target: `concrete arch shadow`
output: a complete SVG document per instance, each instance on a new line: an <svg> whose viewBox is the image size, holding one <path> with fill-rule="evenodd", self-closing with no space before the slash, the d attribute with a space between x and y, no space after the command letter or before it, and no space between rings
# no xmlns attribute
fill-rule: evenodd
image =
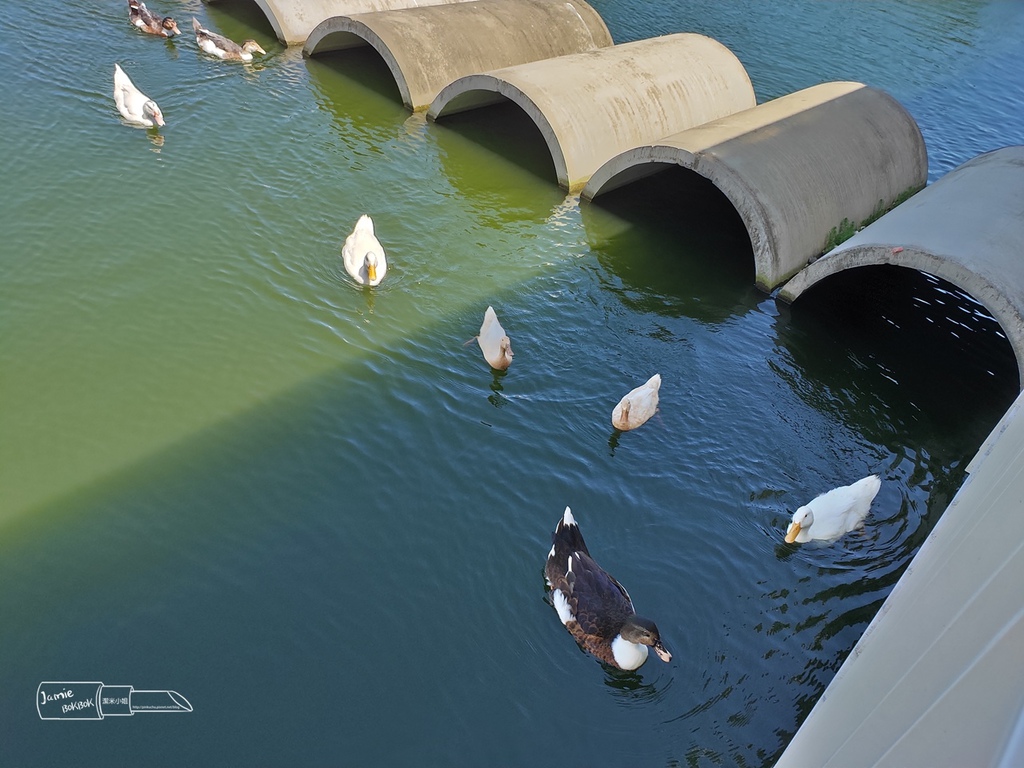
<svg viewBox="0 0 1024 768"><path fill-rule="evenodd" d="M573 193L578 192L601 164L628 148L752 107L756 102L749 77L736 56L719 42L701 35L681 33L464 76L444 87L431 104L426 117L438 121L448 115L508 100L515 103L535 122L550 150L559 185Z"/></svg>
<svg viewBox="0 0 1024 768"><path fill-rule="evenodd" d="M581 193L587 200L673 165L680 165L707 178L730 199L743 220L752 242L757 286L768 293L830 247L829 242L847 222L863 226L923 187L927 178L927 156L922 134L910 114L888 94L855 82L831 82L812 87L623 152L597 169Z"/></svg>
<svg viewBox="0 0 1024 768"><path fill-rule="evenodd" d="M469 2L327 18L314 28L305 43L303 53L307 57L328 51L366 45L373 47L391 70L404 104L413 111L425 110L444 87L465 75L611 46L612 39L600 15L583 0L476 0Z"/></svg>
<svg viewBox="0 0 1024 768"><path fill-rule="evenodd" d="M889 264L927 272L959 288L983 306L999 324L1008 339L1017 359L1019 384L1024 389L1024 273L1020 269L1020 258L1024 251L1024 145L995 150L968 161L864 229L800 272L779 291L778 300L791 303L824 279L848 269L872 265Z"/></svg>

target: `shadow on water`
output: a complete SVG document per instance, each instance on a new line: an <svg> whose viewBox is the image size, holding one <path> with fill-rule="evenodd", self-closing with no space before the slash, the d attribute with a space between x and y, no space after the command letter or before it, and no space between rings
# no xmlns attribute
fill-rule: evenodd
<svg viewBox="0 0 1024 768"><path fill-rule="evenodd" d="M1018 394L1017 364L1011 347L997 322L977 302L947 282L917 271L893 266L871 266L846 271L822 281L779 315L778 342L792 366L773 360L772 367L800 396L818 408L861 421L866 435L885 444L893 419L908 420L899 430L918 435L921 444L942 445L947 434L969 434L976 449ZM824 347L819 341L823 335L832 342Z"/></svg>
<svg viewBox="0 0 1024 768"><path fill-rule="evenodd" d="M441 167L447 179L481 220L501 229L511 221L543 221L559 211L566 199L564 190L559 187L548 148L538 128L518 106L509 101L448 116L430 124L431 139L437 146Z"/></svg>
<svg viewBox="0 0 1024 768"><path fill-rule="evenodd" d="M621 282L607 285L629 308L675 316L688 316L705 323L718 324L751 311L763 296L755 290L753 253L745 227L729 200L706 179L685 169L673 167L602 195L580 209L589 244L608 273Z"/></svg>
<svg viewBox="0 0 1024 768"><path fill-rule="evenodd" d="M469 110L446 116L435 123L441 135L439 142L444 143L443 135L448 132L470 141L490 153L522 169L536 178L557 185L554 166L547 146L538 128L524 111L516 104L506 101L482 108ZM454 171L462 189L462 177L470 184L478 183L480 178L466 174L460 167ZM463 189L469 195L476 193L476 189ZM484 184L484 190L490 189L491 184Z"/></svg>
<svg viewBox="0 0 1024 768"><path fill-rule="evenodd" d="M375 94L386 98L405 110L398 87L388 66L378 53L371 46L359 46L345 49L326 52L307 59L311 76L322 75L322 70L326 69L342 77ZM339 114L353 116L355 106L340 99L334 104ZM334 88L322 88L322 92L327 96L335 93Z"/></svg>

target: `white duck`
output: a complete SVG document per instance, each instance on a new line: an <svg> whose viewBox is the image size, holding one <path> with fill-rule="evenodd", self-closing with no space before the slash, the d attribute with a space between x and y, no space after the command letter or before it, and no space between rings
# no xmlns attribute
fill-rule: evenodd
<svg viewBox="0 0 1024 768"><path fill-rule="evenodd" d="M509 339L497 318L492 306L488 306L477 339L480 348L485 359L494 370L507 370L511 363L514 356Z"/></svg>
<svg viewBox="0 0 1024 768"><path fill-rule="evenodd" d="M258 52L265 55L266 51L257 43L251 39L246 40L240 45L225 37L205 29L193 16L192 24L197 44L201 50L208 54L227 60L238 60L248 62L253 60L253 53Z"/></svg>
<svg viewBox="0 0 1024 768"><path fill-rule="evenodd" d="M851 485L840 487L819 495L808 504L797 509L788 527L785 539L787 543L804 543L814 540L832 542L851 530L861 527L873 500L880 488L881 482L877 475L870 475Z"/></svg>
<svg viewBox="0 0 1024 768"><path fill-rule="evenodd" d="M345 269L358 284L376 286L384 279L388 268L385 252L375 235L373 222L370 216L364 214L358 220L352 233L346 238L342 251Z"/></svg>
<svg viewBox="0 0 1024 768"><path fill-rule="evenodd" d="M614 408L612 414L612 423L615 428L622 431L627 431L640 426L650 419L657 410L661 380L660 374L655 374L648 381L626 394Z"/></svg>
<svg viewBox="0 0 1024 768"><path fill-rule="evenodd" d="M156 102L149 98L136 87L117 63L115 63L114 78L114 99L119 112L126 121L133 124L149 127L165 125L164 117Z"/></svg>

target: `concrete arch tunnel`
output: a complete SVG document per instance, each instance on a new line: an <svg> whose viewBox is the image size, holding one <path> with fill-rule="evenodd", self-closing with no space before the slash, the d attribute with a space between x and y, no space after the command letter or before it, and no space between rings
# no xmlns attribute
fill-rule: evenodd
<svg viewBox="0 0 1024 768"><path fill-rule="evenodd" d="M428 109L427 118L435 122L451 114L510 100L523 110L539 129L550 152L559 184L572 193L578 192L603 162L629 148L752 107L756 102L749 76L735 55L719 42L699 34L680 33L463 76L442 89Z"/></svg>
<svg viewBox="0 0 1024 768"><path fill-rule="evenodd" d="M426 109L444 87L466 75L611 46L612 38L602 18L591 6L580 0L474 0L462 3L327 18L317 25L310 34L303 49L304 56L313 56L327 51L368 45L375 49L390 69L405 105L415 111Z"/></svg>
<svg viewBox="0 0 1024 768"><path fill-rule="evenodd" d="M821 84L624 151L598 168L581 192L587 200L673 166L681 166L709 180L727 197L741 217L751 241L757 286L769 293L826 250L845 224L865 224L924 187L927 177L927 154L921 132L912 117L889 94L853 81Z"/></svg>
<svg viewBox="0 0 1024 768"><path fill-rule="evenodd" d="M846 270L875 265L894 265L929 273L959 288L984 306L1004 331L1016 357L1020 389L1024 390L1024 270L1020 269L1024 255L1024 146L1012 146L986 153L966 162L868 226L800 272L780 289L778 299L790 304L825 279Z"/></svg>
<svg viewBox="0 0 1024 768"><path fill-rule="evenodd" d="M295 45L305 43L313 29L324 20L337 16L367 13L425 6L433 6L464 2L470 0L253 0L269 21L279 41L287 45ZM235 0L203 0L211 4L230 2Z"/></svg>

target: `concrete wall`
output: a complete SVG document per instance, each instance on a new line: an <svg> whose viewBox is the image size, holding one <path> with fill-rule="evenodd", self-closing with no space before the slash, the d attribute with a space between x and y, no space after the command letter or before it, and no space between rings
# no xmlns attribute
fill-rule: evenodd
<svg viewBox="0 0 1024 768"><path fill-rule="evenodd" d="M770 292L824 251L830 233L845 220L859 224L875 216L925 185L927 177L927 155L921 132L912 117L888 94L858 83L836 82L819 85L632 149L612 158L594 173L581 195L588 199L676 164L708 178L728 197L744 221L753 246L757 286Z"/></svg>
<svg viewBox="0 0 1024 768"><path fill-rule="evenodd" d="M435 121L453 113L508 99L517 104L538 125L551 153L559 183L571 192L578 191L603 163L627 149L754 106L755 99L748 75L736 56L712 38L686 33L649 39L462 77L444 88L429 107L428 118Z"/></svg>
<svg viewBox="0 0 1024 768"><path fill-rule="evenodd" d="M1009 768L1024 764L1024 476L1024 395L1020 396L968 466L968 477L776 764L776 768L845 768L851 766L902 768L909 766L986 766Z"/></svg>
<svg viewBox="0 0 1024 768"><path fill-rule="evenodd" d="M466 0L254 0L271 24L279 40L288 45L303 44L316 26L326 19L337 16L461 2ZM235 0L204 0L209 3L230 2Z"/></svg>
<svg viewBox="0 0 1024 768"><path fill-rule="evenodd" d="M1024 146L1014 146L983 154L967 162L870 225L803 270L779 291L780 300L791 302L820 281L843 270L869 265L890 264L927 272L952 283L981 303L1002 327L1016 355L1021 384L1024 388L1024 270L1020 269L1024 255Z"/></svg>
<svg viewBox="0 0 1024 768"><path fill-rule="evenodd" d="M466 75L611 46L612 38L599 14L583 0L478 0L474 2L329 18L317 25L307 39L303 54L310 56L329 50L368 44L380 54L391 70L406 106L414 110L425 110L445 86Z"/></svg>

